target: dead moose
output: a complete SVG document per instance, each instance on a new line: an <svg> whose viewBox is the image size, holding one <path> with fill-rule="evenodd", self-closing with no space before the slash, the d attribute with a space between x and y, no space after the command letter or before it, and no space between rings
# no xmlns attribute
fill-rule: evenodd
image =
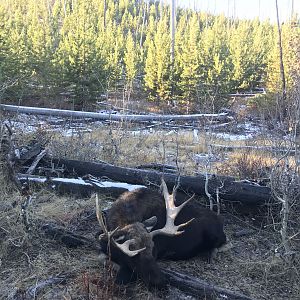
<svg viewBox="0 0 300 300"><path fill-rule="evenodd" d="M97 217L103 232L99 237L101 247L104 253L111 255L111 259L120 266L116 279L117 283L127 284L138 277L142 279L146 285L161 287L165 285L165 279L156 262L157 258L164 258L176 260L190 258L202 252L212 253L213 250L225 244L226 238L223 229L223 223L220 217L214 212L203 207L194 201L190 201L193 197L185 201L175 200L177 186L173 189L173 193L169 194L166 184L162 179L162 186L163 196L158 192L143 188L124 193L115 201L110 209L105 213L105 221L99 209L98 198L96 200L96 207Z"/></svg>

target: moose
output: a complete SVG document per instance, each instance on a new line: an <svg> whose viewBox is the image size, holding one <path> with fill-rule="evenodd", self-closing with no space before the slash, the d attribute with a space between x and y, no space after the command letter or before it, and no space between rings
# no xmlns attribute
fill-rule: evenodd
<svg viewBox="0 0 300 300"><path fill-rule="evenodd" d="M169 194L165 181L162 179L162 193L145 188L140 188L133 191L123 193L103 215L99 208L98 198L96 195L96 212L98 220L103 232L99 237L101 248L104 253L110 255L111 259L120 266L115 281L120 284L126 284L140 278L148 286L162 287L167 283L155 259L163 258L175 260L181 260L190 258L202 252L210 254L216 249L226 243L226 237L223 228L223 221L216 213L202 206L190 198L186 201L175 199L178 186L174 187L172 194Z"/></svg>

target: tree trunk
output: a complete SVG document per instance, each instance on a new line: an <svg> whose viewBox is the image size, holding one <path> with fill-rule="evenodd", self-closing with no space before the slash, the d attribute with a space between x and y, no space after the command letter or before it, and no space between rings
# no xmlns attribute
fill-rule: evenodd
<svg viewBox="0 0 300 300"><path fill-rule="evenodd" d="M280 110L282 121L284 120L287 114L286 99L286 83L284 66L283 59L282 39L280 22L279 17L278 1L276 0L275 0L276 4L277 23L278 31L278 42L279 52L280 58L279 56L280 62L280 71L282 83L282 98L280 102Z"/></svg>

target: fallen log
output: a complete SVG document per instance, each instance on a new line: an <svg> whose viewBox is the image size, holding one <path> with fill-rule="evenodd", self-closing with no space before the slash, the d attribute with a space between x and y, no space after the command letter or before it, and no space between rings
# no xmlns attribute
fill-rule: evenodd
<svg viewBox="0 0 300 300"><path fill-rule="evenodd" d="M41 151L35 158L31 165L28 169L26 173L28 174L32 174L34 171L40 160L47 154L47 150L45 149Z"/></svg>
<svg viewBox="0 0 300 300"><path fill-rule="evenodd" d="M248 145L243 145L239 146L233 145L213 144L210 144L210 146L214 149L220 149L229 151L240 150L248 150L261 151L266 152L266 151L274 153L288 153L292 155L295 154L296 149L284 148L269 146L258 146L252 145L254 146Z"/></svg>
<svg viewBox="0 0 300 300"><path fill-rule="evenodd" d="M69 175L82 177L89 174L98 178L105 177L113 181L126 182L132 184L139 184L148 186L153 185L160 185L163 176L169 188L172 189L177 180L177 174L168 174L151 170L142 170L138 169L121 167L99 163L62 159L53 159L48 162L44 161L43 164L53 164L60 167L63 166L66 172L65 176L69 174ZM271 199L271 191L269 187L257 185L247 181L236 181L234 177L210 175L208 181L208 189L209 193L216 197L217 188L219 191L219 196L224 200L250 205L267 204ZM185 191L199 195L206 195L205 190L206 176L202 174L195 176L180 176L180 188Z"/></svg>
<svg viewBox="0 0 300 300"><path fill-rule="evenodd" d="M140 185L135 185L123 183L116 182L102 181L97 184L91 184L83 179L63 178L46 177L40 176L35 175L23 174L18 173L15 178L22 183L29 182L34 185L40 186L40 185L51 190L55 190L60 194L69 194L82 197L90 197L93 192L99 192L102 194L107 194L117 198L121 194L126 191L135 189L144 186Z"/></svg>
<svg viewBox="0 0 300 300"><path fill-rule="evenodd" d="M65 245L68 247L72 248L76 248L82 246L86 246L92 249L99 251L101 250L100 246L97 242L95 238L95 240L91 240L86 237L72 232L54 224L44 224L41 228L44 233L47 237Z"/></svg>
<svg viewBox="0 0 300 300"><path fill-rule="evenodd" d="M43 108L23 106L19 106L11 105L0 104L0 110L19 113L23 113L39 115L46 115L68 117L87 118L91 118L97 120L125 121L134 122L164 121L168 120L187 121L206 119L210 120L215 119L221 121L226 121L229 117L227 113L211 114L204 114L182 115L153 115L117 114L112 114L92 112L77 111L57 109Z"/></svg>
<svg viewBox="0 0 300 300"><path fill-rule="evenodd" d="M162 164L156 163L151 163L149 164L144 164L137 166L136 165L136 169L142 169L147 170L145 169L156 170L161 172L170 173L176 173L177 171L176 167L174 166Z"/></svg>
<svg viewBox="0 0 300 300"><path fill-rule="evenodd" d="M211 299L219 298L231 300L252 300L253 298L247 296L240 293L229 290L209 283L205 281L198 278L170 270L166 269L162 269L163 274L165 275L169 283L169 284L190 295L198 297L201 299Z"/></svg>

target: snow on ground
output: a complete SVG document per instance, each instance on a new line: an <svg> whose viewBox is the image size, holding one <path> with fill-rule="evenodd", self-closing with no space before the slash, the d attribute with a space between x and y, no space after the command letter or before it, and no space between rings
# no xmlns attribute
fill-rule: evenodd
<svg viewBox="0 0 300 300"><path fill-rule="evenodd" d="M67 137L81 133L88 132L92 132L94 127L98 127L103 125L103 123L98 121L92 123L88 120L69 119L51 116L37 116L24 114L16 115L12 118L5 120L12 129L13 131L16 130L21 131L25 133L33 133L41 129L48 132L58 132Z"/></svg>
<svg viewBox="0 0 300 300"><path fill-rule="evenodd" d="M212 134L214 137L226 140L236 141L240 141L252 139L255 136L252 134L233 134L221 132L222 133L212 133Z"/></svg>
<svg viewBox="0 0 300 300"><path fill-rule="evenodd" d="M243 122L245 123L237 124L237 125L235 129L235 132L213 132L210 134L214 136L214 137L232 141L241 141L248 140L252 139L261 133L264 129L263 127L259 126L253 122Z"/></svg>
<svg viewBox="0 0 300 300"><path fill-rule="evenodd" d="M128 191L132 191L139 188L146 188L146 186L140 185L135 185L126 183L118 182L102 181L98 183L100 184L95 184L97 185L101 188L108 188L112 187L121 188L127 189Z"/></svg>
<svg viewBox="0 0 300 300"><path fill-rule="evenodd" d="M90 119L85 120L75 119L69 119L51 116L38 116L23 114L15 115L11 118L6 120L13 130L19 130L25 133L32 133L40 129L51 132L58 132L67 137L88 132L92 132L95 128L99 128L101 126L105 126L105 122L98 121L94 121ZM232 141L240 141L252 139L260 133L261 133L263 128L252 122L246 122L236 125L234 132L222 131L215 132L208 128L207 132L214 137ZM171 128L168 130L163 130L160 128L158 123L157 126L150 127L146 127L136 130L130 131L133 136L156 134L160 132L164 135L170 135L178 132L178 129ZM196 141L195 133L197 135L200 129L195 129L191 125L191 129L180 129L180 134L184 134L191 131Z"/></svg>

